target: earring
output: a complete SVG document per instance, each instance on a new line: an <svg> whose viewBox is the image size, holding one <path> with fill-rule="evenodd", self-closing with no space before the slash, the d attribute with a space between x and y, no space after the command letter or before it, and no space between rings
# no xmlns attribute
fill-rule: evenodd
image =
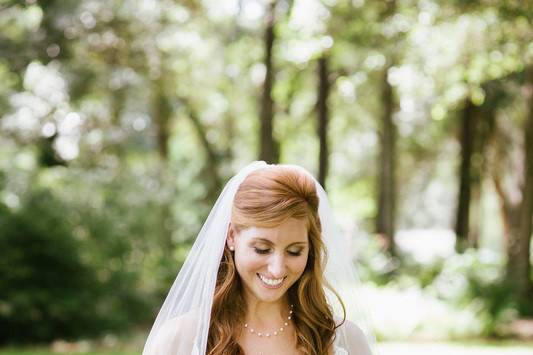
<svg viewBox="0 0 533 355"><path fill-rule="evenodd" d="M235 247L234 249L234 246L229 246L230 251L234 251Z"/></svg>

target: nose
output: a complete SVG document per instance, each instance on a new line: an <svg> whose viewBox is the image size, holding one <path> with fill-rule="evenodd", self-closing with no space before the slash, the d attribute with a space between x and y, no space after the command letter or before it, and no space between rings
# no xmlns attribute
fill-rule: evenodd
<svg viewBox="0 0 533 355"><path fill-rule="evenodd" d="M268 267L268 271L271 277L276 278L280 278L285 276L286 274L287 269L285 263L285 259L283 255L273 254L269 261Z"/></svg>

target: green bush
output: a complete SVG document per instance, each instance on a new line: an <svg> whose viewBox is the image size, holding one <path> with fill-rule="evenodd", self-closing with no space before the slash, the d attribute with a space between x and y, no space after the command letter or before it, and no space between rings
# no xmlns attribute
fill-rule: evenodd
<svg viewBox="0 0 533 355"><path fill-rule="evenodd" d="M454 310L466 310L464 315L458 313L450 317L450 321L456 322L466 314L471 314L475 322L463 320L466 324L456 324L456 328L461 329L469 322L469 334L479 336L498 336L503 335L504 325L520 315L527 315L528 305L519 304L513 289L505 280L505 268L503 256L486 250L478 250L470 249L461 254L455 254L446 258L437 258L430 263L424 264L417 262L407 254L401 254L394 260L377 250L375 243L369 243L367 248L372 250L363 256L359 262L361 274L364 281L369 281L379 286L382 291L398 290L399 295L404 288L410 290L417 289L420 294L420 303L424 299L429 302L429 298L433 298L436 304L440 302Z"/></svg>
<svg viewBox="0 0 533 355"><path fill-rule="evenodd" d="M70 215L73 211L71 206L65 205L49 191L42 189L29 191L21 201L19 208L13 211L3 207L0 212L0 249L3 253L0 262L0 343L35 342L43 342L58 338L71 339L82 336L94 336L104 331L123 328L137 316L142 313L143 305L134 288L135 276L124 272L119 266L112 268L108 265L91 263L86 253L90 248L95 254L94 242L89 238L82 240L73 231L80 226L72 225ZM124 254L125 250L118 247L114 251L117 255ZM101 243L102 250L107 250L107 245Z"/></svg>
<svg viewBox="0 0 533 355"><path fill-rule="evenodd" d="M480 251L471 249L461 254L457 254L447 259L442 265L442 270L429 287L438 297L458 307L465 307L473 304L477 305L478 312L477 316L483 320L484 327L482 335L491 336L498 335L498 330L500 325L512 319L517 313L516 303L510 287L505 283L503 259L495 254L484 250Z"/></svg>

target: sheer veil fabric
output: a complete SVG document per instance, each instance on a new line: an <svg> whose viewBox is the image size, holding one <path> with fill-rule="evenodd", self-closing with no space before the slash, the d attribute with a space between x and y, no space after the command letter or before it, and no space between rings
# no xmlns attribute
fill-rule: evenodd
<svg viewBox="0 0 533 355"><path fill-rule="evenodd" d="M262 162L253 162L242 169L227 183L211 211L161 308L145 344L143 355L206 355L211 309L219 264L222 257L229 225L234 196L240 184L251 171L276 167ZM373 335L368 326L365 310L358 298L359 282L353 262L349 253L348 241L337 228L324 190L314 178L319 199L319 215L322 227L322 236L328 257L325 272L325 277L330 286L339 294L346 307L346 323L337 330L335 343L338 354L366 355L375 352ZM337 319L342 320L343 314L341 306L332 293L326 290L329 302ZM298 170L311 176L304 168L291 165L284 165Z"/></svg>

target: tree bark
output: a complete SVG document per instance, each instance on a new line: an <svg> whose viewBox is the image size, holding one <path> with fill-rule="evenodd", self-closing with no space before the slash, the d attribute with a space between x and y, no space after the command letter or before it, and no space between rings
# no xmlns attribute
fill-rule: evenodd
<svg viewBox="0 0 533 355"><path fill-rule="evenodd" d="M169 126L172 110L170 103L165 91L165 84L163 79L160 78L154 82L154 90L155 96L153 106L153 117L156 128L157 150L162 161L167 161L168 157L168 141L170 136L169 131Z"/></svg>
<svg viewBox="0 0 533 355"><path fill-rule="evenodd" d="M273 124L274 102L272 97L273 77L273 48L275 40L275 13L276 1L271 1L267 17L267 26L265 32L264 42L265 46L265 53L264 62L266 70L263 86L263 90L261 103L260 122L260 146L259 159L271 163L277 163L279 159L279 152L278 145L273 136Z"/></svg>
<svg viewBox="0 0 533 355"><path fill-rule="evenodd" d="M110 92L110 104L109 102L110 110L110 127L108 127L106 134L107 137L105 151L122 159L125 149L123 142L124 141L122 133L121 120L121 116L124 110L127 92L126 93L127 88L122 87Z"/></svg>
<svg viewBox="0 0 533 355"><path fill-rule="evenodd" d="M220 159L220 155L215 147L211 144L207 138L207 133L205 128L200 119L189 105L188 115L196 131L201 144L205 152L207 160L205 167L212 183L209 189L208 196L208 201L214 201L222 188L222 179L219 172Z"/></svg>
<svg viewBox="0 0 533 355"><path fill-rule="evenodd" d="M153 93L152 104L152 112L151 112L155 130L157 152L159 157L159 179L162 184L169 180L168 159L168 144L170 137L170 123L172 115L172 106L166 90L166 85L163 74L152 82ZM166 199L159 205L159 213L158 217L160 226L162 251L167 263L173 259L173 252L175 244L172 238L172 233L173 229L172 224L173 221L171 203L171 199Z"/></svg>
<svg viewBox="0 0 533 355"><path fill-rule="evenodd" d="M528 111L526 115L524 124L523 159L519 168L514 170L522 172L519 189L514 189L519 191L519 195L511 197L505 190L503 184L505 170L501 169L506 155L507 147L511 138L506 136L502 130L495 130L499 135L497 148L494 155L495 161L490 165L493 167L491 173L495 188L500 200L500 207L504 230L504 240L507 252L506 281L511 288L520 309L531 304L531 294L533 287L531 279L530 251L533 217L533 68L529 67L525 72L520 73L518 80L525 79L525 83L523 87L528 105ZM499 96L503 96L500 89Z"/></svg>
<svg viewBox="0 0 533 355"><path fill-rule="evenodd" d="M376 232L384 237L386 244L386 248L391 255L395 255L395 245L394 241L395 225L396 183L395 175L396 153L396 127L393 120L394 104L393 88L388 81L388 71L391 66L391 64L384 69L382 79L382 87L381 98L383 110L381 117L380 139L381 149L379 163L378 192L378 207L376 223Z"/></svg>
<svg viewBox="0 0 533 355"><path fill-rule="evenodd" d="M527 80L525 90L529 104L529 108L524 127L524 168L523 183L521 191L522 199L519 210L516 215L516 228L512 228L509 235L507 253L508 258L507 265L507 278L512 284L519 297L519 301L526 301L529 293L533 287L530 278L530 247L532 230L533 210L533 68L529 68L526 74Z"/></svg>
<svg viewBox="0 0 533 355"><path fill-rule="evenodd" d="M323 54L318 61L318 75L319 79L317 101L318 126L319 146L319 168L318 181L325 189L326 185L326 181L329 167L329 149L327 136L328 132L329 116L328 100L330 89L328 59L327 55Z"/></svg>
<svg viewBox="0 0 533 355"><path fill-rule="evenodd" d="M461 121L462 125L460 141L461 149L461 162L459 178L460 183L459 188L458 205L456 213L456 217L455 232L457 237L456 244L456 251L463 252L469 245L468 239L469 235L470 209L472 181L472 157L474 149L474 142L476 133L476 108L469 98L467 98L462 113Z"/></svg>
<svg viewBox="0 0 533 355"><path fill-rule="evenodd" d="M481 199L483 187L483 182L488 169L487 162L488 162L487 153L490 144L493 140L493 136L495 131L495 100L491 99L490 90L486 89L487 95L486 103L490 101L491 105L485 104L476 111L476 129L479 133L475 134L477 138L475 142L474 153L472 161L473 170L472 174L471 191L472 191L470 212L468 240L468 245L473 248L479 248L480 231L482 220L482 208Z"/></svg>

